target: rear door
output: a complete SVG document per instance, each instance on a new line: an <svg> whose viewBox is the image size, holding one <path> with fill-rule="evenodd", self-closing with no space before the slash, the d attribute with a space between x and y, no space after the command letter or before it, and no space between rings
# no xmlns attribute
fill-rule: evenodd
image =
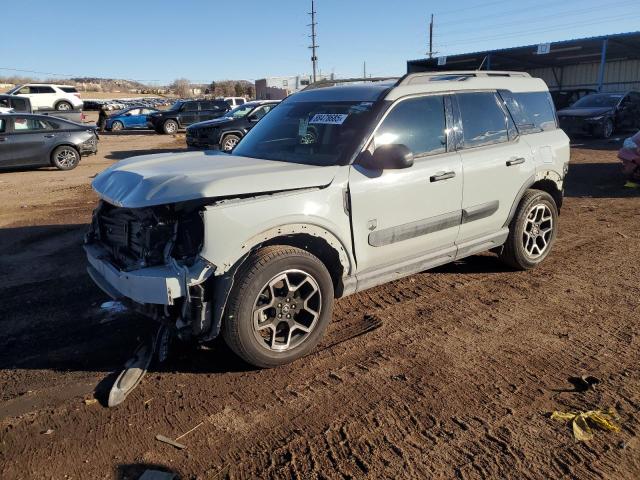
<svg viewBox="0 0 640 480"><path fill-rule="evenodd" d="M452 260L455 253L454 243L460 226L463 178L460 157L450 140L450 98L442 95L429 95L398 100L391 108L376 130L367 151L373 153L376 147L387 144L403 144L415 154L414 166L397 170L372 170L356 164L350 168L349 181L354 248L359 275L406 261L410 263L425 255L449 255Z"/></svg>
<svg viewBox="0 0 640 480"><path fill-rule="evenodd" d="M57 100L59 96L53 88L49 86L37 86L32 88L35 92L35 96L37 99L39 105L39 109L43 109L54 108Z"/></svg>
<svg viewBox="0 0 640 480"><path fill-rule="evenodd" d="M0 117L0 167L5 167L10 165L12 154L12 146L10 141L9 128L9 121L10 117Z"/></svg>
<svg viewBox="0 0 640 480"><path fill-rule="evenodd" d="M53 129L49 123L35 117L27 116L11 116L12 121L13 131L2 144L9 147L9 159L6 166L15 166L42 165L49 164L49 153L50 147L53 143L57 134Z"/></svg>
<svg viewBox="0 0 640 480"><path fill-rule="evenodd" d="M492 91L458 93L454 96L457 105L456 115L460 120L462 134L458 147L461 156L464 181L462 208L462 219L457 244L461 244L500 232L508 218L512 206L522 187L535 176L535 168L531 148L518 134L513 121L497 93Z"/></svg>

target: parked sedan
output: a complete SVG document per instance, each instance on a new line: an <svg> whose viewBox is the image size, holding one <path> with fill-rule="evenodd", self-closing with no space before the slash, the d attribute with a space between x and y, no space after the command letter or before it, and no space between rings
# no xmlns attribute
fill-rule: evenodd
<svg viewBox="0 0 640 480"><path fill-rule="evenodd" d="M599 93L588 95L575 102L571 107L558 111L558 117L561 128L569 135L587 135L610 138L614 131L635 128L640 128L640 92L623 92L621 93Z"/></svg>
<svg viewBox="0 0 640 480"><path fill-rule="evenodd" d="M209 148L218 147L222 150L227 152L231 151L244 135L267 113L279 103L278 101L252 101L244 104L228 112L220 118L197 123L187 128L186 135L186 141L188 146Z"/></svg>
<svg viewBox="0 0 640 480"><path fill-rule="evenodd" d="M157 109L145 107L130 107L112 115L106 120L106 130L113 131L119 131L125 129L144 129L148 128L147 122L149 115L159 111Z"/></svg>
<svg viewBox="0 0 640 480"><path fill-rule="evenodd" d="M95 127L89 127L48 116L28 114L16 114L12 113L0 115L0 168L11 167L44 166L51 165L61 170L71 170L77 166L82 156L97 153L98 136Z"/></svg>

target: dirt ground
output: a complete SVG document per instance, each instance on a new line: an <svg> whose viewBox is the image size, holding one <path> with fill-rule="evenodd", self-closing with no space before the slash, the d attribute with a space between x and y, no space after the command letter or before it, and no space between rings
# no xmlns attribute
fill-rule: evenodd
<svg viewBox="0 0 640 480"><path fill-rule="evenodd" d="M96 199L88 184L98 171L132 154L185 148L183 139L150 134L103 135L98 156L85 158L77 169L67 173L46 169L0 173L0 475L4 479L135 479L148 467L176 472L183 478L458 478L463 479L640 478L640 190L626 189L615 154L620 142L584 142L574 147L560 223L561 232L551 257L533 272L506 271L491 255L481 255L339 300L331 326L320 347L306 358L275 370L252 370L234 358L221 342L197 349L180 348L165 365L150 372L122 406L110 410L91 400L103 395L114 375L151 325L128 314L106 314L99 306L108 299L88 279L80 243ZM547 417L552 410L583 410L615 407L622 427L620 433L598 432L590 443L576 443L568 426ZM576 394L567 378L587 374L600 379L596 389ZM188 447L181 451L155 440L156 433L175 438L197 427L179 440Z"/></svg>

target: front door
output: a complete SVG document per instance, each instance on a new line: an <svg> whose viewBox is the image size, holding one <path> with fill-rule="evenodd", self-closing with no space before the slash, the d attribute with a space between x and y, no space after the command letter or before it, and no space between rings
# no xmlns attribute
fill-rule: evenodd
<svg viewBox="0 0 640 480"><path fill-rule="evenodd" d="M183 103L182 109L178 116L179 120L180 126L188 126L199 121L200 120L199 113L199 106L198 102L191 101Z"/></svg>
<svg viewBox="0 0 640 480"><path fill-rule="evenodd" d="M525 140L518 136L513 122L495 92L456 93L457 102L462 122L462 143L460 152L464 174L464 185L462 206L463 216L457 243L462 243L499 232L508 218L512 205L522 187L534 176L535 168L531 148Z"/></svg>
<svg viewBox="0 0 640 480"><path fill-rule="evenodd" d="M390 110L377 129L367 150L371 153L382 144L404 144L415 154L414 166L399 170L383 170L367 169L360 165L353 165L350 170L349 185L354 246L358 275L404 261L410 263L421 256L445 252L453 257L455 250L454 243L460 226L463 178L459 153L454 151L447 124L450 102L448 97L440 95L430 95L399 100Z"/></svg>
<svg viewBox="0 0 640 480"><path fill-rule="evenodd" d="M52 145L58 135L62 134L54 130L49 122L32 116L16 116L11 118L13 119L13 133L7 137L6 144L10 146L10 152L11 158L7 166L45 165L50 163L48 155Z"/></svg>

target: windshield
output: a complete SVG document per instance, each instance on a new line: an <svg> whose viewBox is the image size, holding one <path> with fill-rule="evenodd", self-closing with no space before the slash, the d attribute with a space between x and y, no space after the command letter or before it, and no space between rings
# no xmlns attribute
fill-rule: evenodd
<svg viewBox="0 0 640 480"><path fill-rule="evenodd" d="M622 94L591 94L593 95L588 95L582 98L573 104L572 107L577 108L611 107L615 107L623 96Z"/></svg>
<svg viewBox="0 0 640 480"><path fill-rule="evenodd" d="M241 118L247 115L250 111L256 107L256 105L250 105L246 104L235 108L227 112L223 117L230 118L235 118L233 119Z"/></svg>
<svg viewBox="0 0 640 480"><path fill-rule="evenodd" d="M348 163L355 150L359 146L368 127L372 124L376 114L373 102L333 102L329 101L315 102L296 102L291 100L281 104L273 110L249 132L233 151L233 155L245 156L255 158L323 166Z"/></svg>

